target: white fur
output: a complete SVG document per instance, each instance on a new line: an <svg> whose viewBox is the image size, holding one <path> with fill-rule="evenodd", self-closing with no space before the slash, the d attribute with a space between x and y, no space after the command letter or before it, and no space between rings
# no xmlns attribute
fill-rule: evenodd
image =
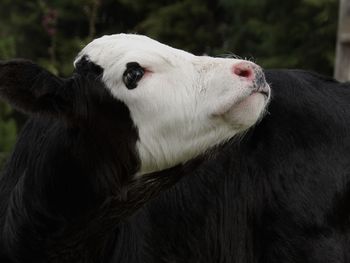
<svg viewBox="0 0 350 263"><path fill-rule="evenodd" d="M125 103L129 108L133 120L139 131L139 139L137 146L141 162L140 174L161 170L189 160L206 151L216 145L224 142L256 123L266 107L268 99L260 93L252 93L252 82L233 74L232 67L243 60L196 56L181 50L175 49L144 36L138 35L119 34L102 37L93 41L84 48L77 58L76 62L84 55L104 69L103 80L114 96ZM122 76L128 62L137 62L149 71L140 81L136 89L128 90L122 80ZM252 63L252 67L258 67Z"/></svg>

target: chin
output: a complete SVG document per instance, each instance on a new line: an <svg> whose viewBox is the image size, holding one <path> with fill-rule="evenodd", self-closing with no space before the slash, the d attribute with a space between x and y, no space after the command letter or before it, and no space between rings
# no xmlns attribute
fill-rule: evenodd
<svg viewBox="0 0 350 263"><path fill-rule="evenodd" d="M241 130L245 130L256 124L263 117L267 107L270 97L265 94L256 92L252 94L240 102L235 105L228 111L223 116L225 120L229 123L235 128Z"/></svg>

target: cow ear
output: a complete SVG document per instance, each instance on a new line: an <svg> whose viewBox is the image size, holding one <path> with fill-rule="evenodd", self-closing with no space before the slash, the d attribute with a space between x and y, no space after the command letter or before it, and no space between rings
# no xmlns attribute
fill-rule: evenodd
<svg viewBox="0 0 350 263"><path fill-rule="evenodd" d="M60 114L66 112L71 107L70 103L71 97L68 93L71 89L67 88L65 80L55 76L43 68L27 60L21 60L17 59L4 62L0 62L0 97L17 109L23 112L31 114L34 113Z"/></svg>

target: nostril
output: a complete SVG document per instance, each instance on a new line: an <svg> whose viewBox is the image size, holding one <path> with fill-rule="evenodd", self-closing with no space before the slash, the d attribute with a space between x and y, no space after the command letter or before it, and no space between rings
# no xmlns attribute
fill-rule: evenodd
<svg viewBox="0 0 350 263"><path fill-rule="evenodd" d="M236 65L233 66L232 70L233 74L234 74L240 77L245 78L249 80L252 80L254 77L254 71L252 67L247 63L243 62L245 63L240 63Z"/></svg>
<svg viewBox="0 0 350 263"><path fill-rule="evenodd" d="M252 74L251 70L247 69L242 69L236 68L234 71L235 74L241 77L249 78Z"/></svg>

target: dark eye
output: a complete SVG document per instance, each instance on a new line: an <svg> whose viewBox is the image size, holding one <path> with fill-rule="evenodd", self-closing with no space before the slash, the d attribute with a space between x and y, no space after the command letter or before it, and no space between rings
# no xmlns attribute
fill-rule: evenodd
<svg viewBox="0 0 350 263"><path fill-rule="evenodd" d="M145 72L145 70L136 62L129 62L131 63L127 63L125 72L123 74L123 81L127 88L130 89L135 89L137 86L137 84L139 81L143 76Z"/></svg>

